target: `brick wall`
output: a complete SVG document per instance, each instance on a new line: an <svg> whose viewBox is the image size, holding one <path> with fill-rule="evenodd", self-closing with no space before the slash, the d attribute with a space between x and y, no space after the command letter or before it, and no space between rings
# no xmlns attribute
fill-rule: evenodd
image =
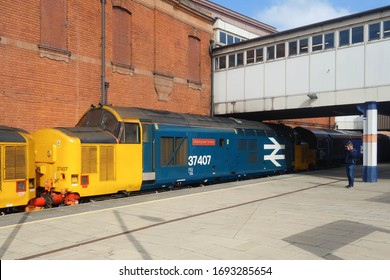
<svg viewBox="0 0 390 280"><path fill-rule="evenodd" d="M106 80L109 84L107 91L107 103L114 105L143 107L209 115L211 98L209 42L212 37L212 24L211 19L181 5L178 0L133 0L106 0ZM0 18L0 124L23 128L31 132L44 127L65 126L73 126L90 105L101 102L101 1L67 0L67 38L68 52L62 53L40 48L40 1L10 1L0 0L1 5ZM131 64L129 68L121 68L112 64L112 5L120 5L131 12ZM201 41L201 84L188 84L188 36L196 36ZM167 81L167 94L163 96L156 89L161 80Z"/></svg>

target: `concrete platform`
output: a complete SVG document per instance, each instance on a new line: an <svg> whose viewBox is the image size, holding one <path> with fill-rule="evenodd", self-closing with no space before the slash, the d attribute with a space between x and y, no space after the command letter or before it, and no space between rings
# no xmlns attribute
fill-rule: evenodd
<svg viewBox="0 0 390 280"><path fill-rule="evenodd" d="M351 189L344 188L347 182L344 168L293 174L193 188L186 188L79 205L75 207L64 207L29 213L21 213L0 217L0 259L5 260L23 259L58 260L282 260L320 260L324 259L365 260L390 260L390 164L379 166L377 183L363 183L361 179L361 165L357 169L355 188Z"/></svg>

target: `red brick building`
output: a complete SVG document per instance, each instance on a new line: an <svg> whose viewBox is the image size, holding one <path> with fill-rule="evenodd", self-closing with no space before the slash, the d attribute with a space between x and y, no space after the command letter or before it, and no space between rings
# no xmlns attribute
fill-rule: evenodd
<svg viewBox="0 0 390 280"><path fill-rule="evenodd" d="M186 1L172 0L103 0L99 1L69 0L12 1L0 0L0 124L23 128L31 132L43 127L64 126L73 126L91 104L105 103L120 106L132 106L202 114L206 115L210 114L211 94L211 67L209 51L210 40L213 36L213 19L204 11L192 8ZM105 65L103 72L102 61Z"/></svg>

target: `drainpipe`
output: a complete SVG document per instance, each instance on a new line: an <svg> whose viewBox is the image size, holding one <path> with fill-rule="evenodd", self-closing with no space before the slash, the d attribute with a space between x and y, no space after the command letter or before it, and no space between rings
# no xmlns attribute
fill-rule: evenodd
<svg viewBox="0 0 390 280"><path fill-rule="evenodd" d="M101 56L102 64L101 85L101 103L102 105L106 105L106 83L105 78L106 80L105 73L105 5L106 1L105 0L101 0L102 8L102 52Z"/></svg>
<svg viewBox="0 0 390 280"><path fill-rule="evenodd" d="M211 116L214 116L214 65L213 56L212 54L213 50L214 40L210 40L209 50L209 54L211 58L211 94Z"/></svg>

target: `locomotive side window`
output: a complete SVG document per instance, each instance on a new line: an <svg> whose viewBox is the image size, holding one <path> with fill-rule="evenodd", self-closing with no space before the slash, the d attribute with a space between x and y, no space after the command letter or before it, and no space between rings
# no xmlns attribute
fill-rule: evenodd
<svg viewBox="0 0 390 280"><path fill-rule="evenodd" d="M161 166L183 166L187 164L188 152L188 139L181 137L161 137Z"/></svg>
<svg viewBox="0 0 390 280"><path fill-rule="evenodd" d="M142 137L142 141L145 143L149 142L149 133L148 126L146 125L142 125L142 132L143 130Z"/></svg>
<svg viewBox="0 0 390 280"><path fill-rule="evenodd" d="M125 123L125 128L124 132L122 136L122 143L136 144L140 143L140 128L138 124L136 123Z"/></svg>

